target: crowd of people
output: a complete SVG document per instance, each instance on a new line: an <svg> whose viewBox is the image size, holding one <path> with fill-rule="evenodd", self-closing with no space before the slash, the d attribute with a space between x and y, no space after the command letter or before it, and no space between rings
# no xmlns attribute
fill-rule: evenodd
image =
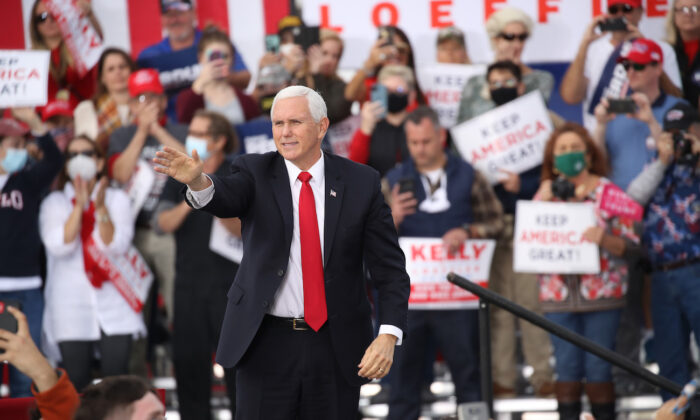
<svg viewBox="0 0 700 420"><path fill-rule="evenodd" d="M700 274L700 81L700 0L675 0L669 3L666 40L647 39L638 27L644 11L641 0L609 0L607 13L588 24L575 57L558 87L564 102L581 105L583 125L567 121L549 109L552 128L540 165L519 174L503 170L495 185L461 156L420 87L416 68L436 63L471 64L464 32L453 25L437 31L435 63L416 62L409 37L397 26L382 27L363 64L346 83L337 73L344 46L341 34L321 28L316 45L296 45L295 31L306 26L297 16L287 16L278 23L280 45L261 57L255 79L228 34L215 26L195 27L196 12L190 0L161 0L164 39L140 52L137 59L119 48L106 47L95 67L80 75L57 21L41 0L34 1L29 26L33 49L51 51L47 106L5 110L0 127L0 314L6 308L20 321L17 334L0 333L0 346L10 364L9 384L11 397L35 396L43 418L107 418L107 411L126 409L104 405L105 395L121 391L126 402L156 418L163 413L146 383L126 374L148 377L154 336L170 342L180 415L184 419L211 419L212 354L216 348L228 301L242 298L232 286L241 259L214 250L211 237L222 234L240 242L242 221L197 211L186 202L182 184L155 169L157 153L165 147L202 160L205 174L229 174L235 156L275 151L271 108L276 94L287 86L302 85L318 91L325 101L331 127L351 116L353 103L360 103L359 128L349 137L348 159L374 168L382 178L382 191L399 237L441 238L448 253L455 253L467 239L493 239L496 243L488 286L503 296L607 348L638 358L640 343L645 344L646 362L658 362L660 374L682 385L691 380L691 332L700 346L700 310L695 302ZM526 363L534 368L528 378L535 395L556 397L560 419L579 419L584 391L596 420L614 419L619 390L610 364L497 308L491 308L494 396L518 395L517 336ZM391 374L381 380L388 393L389 419L418 419L422 391L432 379L432 366L438 352L448 364L458 403L481 400L477 313L468 309L410 309L404 342L399 338ZM517 200L593 203L596 222L585 231L584 239L600 247L599 274L523 273L512 270ZM519 8L503 7L490 16L485 25L494 57L484 73L466 81L459 101L457 123L468 121L531 92L539 92L547 104L556 86L553 75L522 62L522 54L537 24ZM640 222L604 210L600 203L609 188L628 195L645 209ZM179 51L193 69L191 80L161 77L171 69L166 56ZM227 368L224 375L232 413L236 406L235 368ZM98 32L102 31L88 0L77 0L76 5ZM601 22L622 17L623 27L601 31ZM46 402L48 393L63 395L64 406L57 408ZM628 97L631 108L620 112L612 102ZM323 153L334 153L330 141L323 139ZM374 294L370 273L366 275L368 296ZM380 89L386 93L383 102L372 93ZM682 417L663 409L664 419ZM108 378L99 385L90 385L96 378ZM662 390L664 401L675 397ZM81 406L75 390L83 391Z"/></svg>

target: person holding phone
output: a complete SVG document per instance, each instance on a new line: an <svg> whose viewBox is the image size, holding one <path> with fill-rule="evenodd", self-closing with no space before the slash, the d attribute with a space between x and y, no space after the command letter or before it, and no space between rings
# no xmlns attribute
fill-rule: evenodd
<svg viewBox="0 0 700 420"><path fill-rule="evenodd" d="M26 313L30 333L35 343L40 341L44 301L41 289L42 285L41 270L41 243L38 226L38 218L41 199L61 168L62 156L46 126L32 108L13 109L14 119L0 119L0 239L0 301L11 300L18 301ZM31 397L29 378L13 367L10 367L10 397ZM17 121L22 121L29 126L43 157L39 160L30 159L28 133L26 128Z"/></svg>
<svg viewBox="0 0 700 420"><path fill-rule="evenodd" d="M574 60L570 65L561 82L560 93L563 100L570 104L583 104L582 116L585 127L593 134L597 123L594 110L604 97L624 97L623 87L628 84L627 73L617 60L625 49L626 42L645 37L638 28L645 12L641 0L608 0L607 14L596 17L586 28ZM662 50L664 59L662 67L661 90L667 94L681 96L681 77L673 48L665 42L656 41ZM621 30L601 31L600 24L610 19L625 19L626 27Z"/></svg>
<svg viewBox="0 0 700 420"><path fill-rule="evenodd" d="M228 77L234 56L233 47L226 33L213 26L208 26L203 32L198 47L198 57L201 68L199 75L190 88L186 89L179 94L176 104L176 112L178 121L183 124L189 124L196 110L201 109L211 110L223 114L234 126L259 116L259 110L254 100L230 82Z"/></svg>
<svg viewBox="0 0 700 420"><path fill-rule="evenodd" d="M309 48L308 58L309 62L309 68L313 78L314 87L322 96L327 104L329 121L332 124L339 122L350 116L351 110L352 102L347 100L344 95L346 84L338 75L338 66L343 53L344 45L343 41L339 34L329 29L322 29L320 33L320 44L319 48Z"/></svg>
<svg viewBox="0 0 700 420"><path fill-rule="evenodd" d="M362 119L360 128L354 134L349 147L349 159L375 168L382 176L389 170L409 156L403 125L408 112L408 104L414 100L416 95L414 74L409 67L401 65L388 65L383 67L372 90L372 101L365 102L362 107L361 115Z"/></svg>

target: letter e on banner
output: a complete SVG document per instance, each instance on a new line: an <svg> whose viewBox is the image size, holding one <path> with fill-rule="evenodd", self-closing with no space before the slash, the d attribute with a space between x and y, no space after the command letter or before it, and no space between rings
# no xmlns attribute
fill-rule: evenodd
<svg viewBox="0 0 700 420"><path fill-rule="evenodd" d="M558 4L554 4L556 1L557 3L561 0L538 0L538 19L539 23L548 23L548 14L558 12L559 10Z"/></svg>
<svg viewBox="0 0 700 420"><path fill-rule="evenodd" d="M668 0L647 0L647 17L664 17L668 10Z"/></svg>
<svg viewBox="0 0 700 420"><path fill-rule="evenodd" d="M434 0L430 2L431 18L431 28L441 28L449 26L454 25L453 21L451 18L451 12L452 0Z"/></svg>
<svg viewBox="0 0 700 420"><path fill-rule="evenodd" d="M330 5L320 5L320 27L329 29L342 34L343 28L342 26L332 26L330 22Z"/></svg>
<svg viewBox="0 0 700 420"><path fill-rule="evenodd" d="M484 0L484 10L485 14L484 18L485 22L491 15L492 14L498 10L500 9L496 7L495 8L496 4L505 4L507 0Z"/></svg>
<svg viewBox="0 0 700 420"><path fill-rule="evenodd" d="M386 26L386 25L397 26L399 19L399 12L397 7L393 3L387 2L383 2L377 4L372 10L372 20L375 27ZM388 14L390 19L386 21L382 19L382 15L386 16Z"/></svg>

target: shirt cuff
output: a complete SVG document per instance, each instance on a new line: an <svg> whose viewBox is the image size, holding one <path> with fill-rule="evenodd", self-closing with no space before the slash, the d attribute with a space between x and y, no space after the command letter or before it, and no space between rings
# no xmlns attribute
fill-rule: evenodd
<svg viewBox="0 0 700 420"><path fill-rule="evenodd" d="M214 195L214 185L209 176L205 174L211 183L209 187L199 191L194 191L187 187L186 195L188 200L192 205L194 209L199 209L207 205L212 199Z"/></svg>
<svg viewBox="0 0 700 420"><path fill-rule="evenodd" d="M399 346L402 344L403 333L402 330L395 326L391 325L384 324L379 327L378 335L383 334L389 334L397 337L396 345Z"/></svg>

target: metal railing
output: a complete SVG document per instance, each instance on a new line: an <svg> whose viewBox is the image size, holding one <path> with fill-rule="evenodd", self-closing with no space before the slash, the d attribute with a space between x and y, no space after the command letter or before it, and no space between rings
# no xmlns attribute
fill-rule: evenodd
<svg viewBox="0 0 700 420"><path fill-rule="evenodd" d="M493 388L491 372L490 327L489 308L493 304L583 349L651 384L677 395L681 393L683 387L673 382L648 370L627 358L613 351L603 347L586 338L520 306L494 292L453 273L449 273L446 280L476 295L479 299L479 329L482 397L487 404L491 418L493 418Z"/></svg>

